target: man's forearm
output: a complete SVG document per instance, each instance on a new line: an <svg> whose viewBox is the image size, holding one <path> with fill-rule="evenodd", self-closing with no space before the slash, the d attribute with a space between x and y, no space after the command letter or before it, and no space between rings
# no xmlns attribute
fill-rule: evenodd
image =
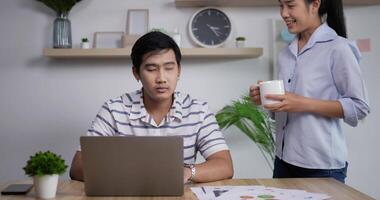
<svg viewBox="0 0 380 200"><path fill-rule="evenodd" d="M210 182L215 181L232 178L233 176L233 169L232 160L229 151L222 151L215 153L218 155L212 155L206 162L199 164L195 165L196 169L196 173L195 177L192 178L192 181L197 182Z"/></svg>
<svg viewBox="0 0 380 200"><path fill-rule="evenodd" d="M74 180L82 181L84 180L83 176L83 172L82 161L81 152L79 151L78 150L74 156L70 170L70 178Z"/></svg>

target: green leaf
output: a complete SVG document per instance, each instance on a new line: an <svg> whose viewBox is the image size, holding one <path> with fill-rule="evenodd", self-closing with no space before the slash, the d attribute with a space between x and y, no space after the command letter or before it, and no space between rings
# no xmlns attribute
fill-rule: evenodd
<svg viewBox="0 0 380 200"><path fill-rule="evenodd" d="M27 161L26 165L23 169L27 175L32 176L39 176L57 174L61 174L65 172L68 166L66 165L64 160L61 157L61 156L49 151L43 152L39 151L41 152L38 152Z"/></svg>
<svg viewBox="0 0 380 200"><path fill-rule="evenodd" d="M42 3L53 10L57 13L59 14L63 13L68 14L72 8L75 4L81 1L82 0L35 0Z"/></svg>
<svg viewBox="0 0 380 200"><path fill-rule="evenodd" d="M241 131L249 137L258 146L271 169L273 169L273 163L275 156L274 126L274 122L269 116L267 112L263 110L259 107L252 103L251 99L248 95L244 95L237 101L233 101L231 105L228 105L221 109L216 115L216 119L221 129L226 129L233 125L237 127Z"/></svg>

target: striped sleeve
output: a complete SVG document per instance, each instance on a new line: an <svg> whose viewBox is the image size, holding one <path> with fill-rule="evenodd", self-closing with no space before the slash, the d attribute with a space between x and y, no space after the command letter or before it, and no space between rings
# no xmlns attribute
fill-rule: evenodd
<svg viewBox="0 0 380 200"><path fill-rule="evenodd" d="M111 136L116 134L117 133L116 124L115 120L111 112L107 103L105 103L101 108L100 110L93 121L87 133L88 136Z"/></svg>
<svg viewBox="0 0 380 200"><path fill-rule="evenodd" d="M205 105L204 106L205 113L203 116L203 121L201 126L198 132L197 145L197 147L203 157L207 159L210 156L215 153L219 151L226 150L228 150L228 147L225 141L225 139L218 125L214 114L210 112L207 104Z"/></svg>

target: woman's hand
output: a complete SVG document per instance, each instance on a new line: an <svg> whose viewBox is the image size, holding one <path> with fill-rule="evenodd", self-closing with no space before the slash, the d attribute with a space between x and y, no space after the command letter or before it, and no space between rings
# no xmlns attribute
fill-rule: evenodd
<svg viewBox="0 0 380 200"><path fill-rule="evenodd" d="M321 100L309 98L291 93L286 92L286 95L265 95L269 99L276 100L281 102L263 106L268 110L274 112L306 112L321 115L325 117L336 118L344 118L344 113L343 108L338 100Z"/></svg>
<svg viewBox="0 0 380 200"><path fill-rule="evenodd" d="M252 102L253 102L257 105L261 105L262 103L261 104L260 93L260 89L258 84L263 81L259 81L258 80L257 85L252 85L250 88L250 92L249 94L251 98Z"/></svg>
<svg viewBox="0 0 380 200"><path fill-rule="evenodd" d="M264 108L270 111L275 112L307 112L308 110L308 103L309 99L305 97L291 93L287 92L286 91L285 95L266 95L266 98L269 99L273 100L280 101L279 103L275 103L267 105L264 106Z"/></svg>

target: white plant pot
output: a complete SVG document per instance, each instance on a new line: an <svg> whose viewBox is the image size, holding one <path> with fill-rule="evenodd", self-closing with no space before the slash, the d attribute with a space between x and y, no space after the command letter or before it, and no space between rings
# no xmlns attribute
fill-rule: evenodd
<svg viewBox="0 0 380 200"><path fill-rule="evenodd" d="M245 45L245 41L236 41L236 47L239 48L243 48Z"/></svg>
<svg viewBox="0 0 380 200"><path fill-rule="evenodd" d="M88 42L82 42L80 45L82 49L90 49L90 43Z"/></svg>
<svg viewBox="0 0 380 200"><path fill-rule="evenodd" d="M57 174L53 175L35 176L33 177L35 190L36 192L37 198L46 199L50 199L55 198L57 189L59 175Z"/></svg>

